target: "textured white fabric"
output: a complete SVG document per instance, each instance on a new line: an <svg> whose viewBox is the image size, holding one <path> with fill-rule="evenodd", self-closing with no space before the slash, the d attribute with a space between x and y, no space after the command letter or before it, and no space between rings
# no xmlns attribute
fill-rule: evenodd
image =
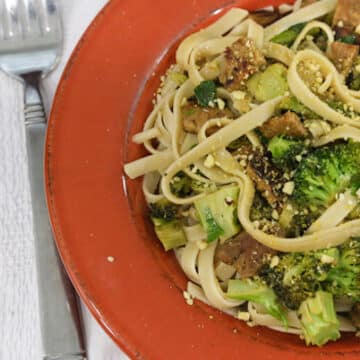
<svg viewBox="0 0 360 360"><path fill-rule="evenodd" d="M41 343L39 323L32 226L30 195L27 174L23 114L21 113L23 97L22 85L0 72L0 360L37 360L42 359ZM64 30L65 34L64 53L60 65L43 83L43 94L47 109L49 109L60 76L64 66L74 46L83 32L96 14L106 2L106 0L62 0ZM84 320L85 324L88 355L88 360L122 360L127 358L113 343L98 325L87 310L83 307Z"/></svg>

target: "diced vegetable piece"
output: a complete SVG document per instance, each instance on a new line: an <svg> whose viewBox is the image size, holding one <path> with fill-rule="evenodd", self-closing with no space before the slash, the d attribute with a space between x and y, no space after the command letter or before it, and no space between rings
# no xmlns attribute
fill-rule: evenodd
<svg viewBox="0 0 360 360"><path fill-rule="evenodd" d="M166 251L173 249L186 244L187 240L181 224L178 220L174 220L169 222L166 222L156 218L152 218L153 222L155 226L155 232L157 236L161 242L163 246Z"/></svg>
<svg viewBox="0 0 360 360"><path fill-rule="evenodd" d="M348 44L356 44L357 42L357 36L354 34L349 34L351 35L347 35L342 37L337 40L337 41Z"/></svg>
<svg viewBox="0 0 360 360"><path fill-rule="evenodd" d="M171 203L166 200L163 200L150 204L150 215L155 227L155 231L159 239L164 247L166 251L183 245L187 242L187 240L180 222L177 218L177 214L178 210L177 206Z"/></svg>
<svg viewBox="0 0 360 360"><path fill-rule="evenodd" d="M195 95L200 106L209 106L209 103L213 101L215 99L216 95L216 86L213 80L206 80L201 83L194 89Z"/></svg>
<svg viewBox="0 0 360 360"><path fill-rule="evenodd" d="M247 87L251 94L255 97L258 102L264 102L276 97L284 94L288 90L287 77L287 71L286 67L279 63L268 66L264 72L257 73L252 76L247 83Z"/></svg>
<svg viewBox="0 0 360 360"><path fill-rule="evenodd" d="M186 75L180 72L172 72L170 75L171 80L172 80L178 84L179 86L183 84L188 78Z"/></svg>
<svg viewBox="0 0 360 360"><path fill-rule="evenodd" d="M201 198L194 203L203 227L207 233L208 237L208 242L211 242L219 238L224 241L236 234L240 231L240 225L237 219L236 212L239 190L238 186L230 185L223 188L213 193L207 195Z"/></svg>
<svg viewBox="0 0 360 360"><path fill-rule="evenodd" d="M272 42L280 44L286 46L290 47L295 41L297 37L303 29L305 27L306 23L300 23L292 26L288 29L277 35L273 38L271 40Z"/></svg>

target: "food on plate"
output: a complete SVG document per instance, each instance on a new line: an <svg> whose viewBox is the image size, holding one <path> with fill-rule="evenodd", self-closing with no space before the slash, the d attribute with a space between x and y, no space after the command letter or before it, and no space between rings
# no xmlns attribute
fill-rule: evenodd
<svg viewBox="0 0 360 360"><path fill-rule="evenodd" d="M252 13L240 8L232 8L209 26L186 37L176 50L176 62L167 71L154 100L154 107L145 122L143 130L132 138L135 143L144 145L150 154L125 165L125 172L131 178L143 176L143 191L156 234L166 251L173 250L189 281L184 296L190 305L195 297L253 326L260 325L279 331L297 334L309 345L320 346L339 339L342 332L357 332L360 326L360 4L357 0L322 0L318 1L297 1L289 12L263 10Z"/></svg>

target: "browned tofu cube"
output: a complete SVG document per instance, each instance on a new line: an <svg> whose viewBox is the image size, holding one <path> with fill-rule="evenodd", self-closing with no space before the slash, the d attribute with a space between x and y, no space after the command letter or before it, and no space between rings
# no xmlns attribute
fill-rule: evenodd
<svg viewBox="0 0 360 360"><path fill-rule="evenodd" d="M360 0L338 0L337 6L335 12L333 20L333 25L335 26L337 25L354 28L360 24Z"/></svg>
<svg viewBox="0 0 360 360"><path fill-rule="evenodd" d="M348 44L336 41L331 44L331 48L330 57L333 62L340 73L346 77L349 73L355 60L359 54L359 45L354 45Z"/></svg>

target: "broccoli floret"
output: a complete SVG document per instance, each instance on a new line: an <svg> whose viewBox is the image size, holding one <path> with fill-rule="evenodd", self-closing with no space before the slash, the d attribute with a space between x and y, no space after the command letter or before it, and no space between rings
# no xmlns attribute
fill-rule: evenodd
<svg viewBox="0 0 360 360"><path fill-rule="evenodd" d="M264 306L268 313L277 319L283 322L284 326L288 327L288 323L286 315L273 290L271 289L259 280L249 279L237 279L233 280L229 280L228 285L227 296L232 299L239 300L251 301L260 304Z"/></svg>
<svg viewBox="0 0 360 360"><path fill-rule="evenodd" d="M322 346L331 340L336 341L340 336L340 330L339 332L340 325L336 315L333 298L332 294L324 291L318 291L313 298L306 299L301 305L299 309L300 320L302 327L304 337L307 345L313 345Z"/></svg>
<svg viewBox="0 0 360 360"><path fill-rule="evenodd" d="M297 237L302 236L315 220L318 218L319 214L316 212L310 212L306 213L302 213L294 214L287 228L287 236L292 237Z"/></svg>
<svg viewBox="0 0 360 360"><path fill-rule="evenodd" d="M273 260L265 264L260 270L259 275L274 291L282 303L290 309L296 310L304 300L315 295L317 291L322 290L330 292L335 296L346 296L350 298L355 302L360 301L360 238L354 238L339 247L301 253L289 253L279 256L275 264Z"/></svg>
<svg viewBox="0 0 360 360"><path fill-rule="evenodd" d="M344 269L338 267L329 272L327 283L324 288L336 296L347 296L352 299L356 301L360 301L360 275Z"/></svg>
<svg viewBox="0 0 360 360"><path fill-rule="evenodd" d="M359 113L355 111L351 107L347 106L346 105L343 101L326 98L327 99L324 99L328 106L330 107L339 113L347 117L354 118L360 115L359 114Z"/></svg>
<svg viewBox="0 0 360 360"><path fill-rule="evenodd" d="M155 203L151 203L149 206L150 210L150 214L151 218L160 220L166 222L170 222L174 220L176 218L178 210L177 211L177 206L173 204L166 200L162 200Z"/></svg>
<svg viewBox="0 0 360 360"><path fill-rule="evenodd" d="M302 208L310 208L313 212L321 211L331 205L336 199L336 195L352 187L352 180L359 177L360 169L360 143L350 142L326 146L316 150L308 156L303 158L295 172L294 177L295 188L293 193L291 199L295 204Z"/></svg>
<svg viewBox="0 0 360 360"><path fill-rule="evenodd" d="M348 271L355 273L360 273L360 238L353 238L340 246L340 252L341 254L339 259L338 266Z"/></svg>
<svg viewBox="0 0 360 360"><path fill-rule="evenodd" d="M279 113L284 113L288 111L290 111L294 112L303 118L309 119L313 119L317 117L317 115L311 110L304 105L294 96L287 96L280 102L277 109Z"/></svg>
<svg viewBox="0 0 360 360"><path fill-rule="evenodd" d="M306 151L306 147L303 141L284 136L274 136L270 141L268 145L268 149L271 153L273 162L278 168L286 170L287 169L293 169L297 167L299 163L296 159L297 156L304 153Z"/></svg>
<svg viewBox="0 0 360 360"><path fill-rule="evenodd" d="M154 229L156 234L158 238L161 242L166 251L180 246L185 244L187 240L180 221L177 217L178 211L177 206L171 203L166 200L162 200L155 203L152 203L149 205L151 218L154 224Z"/></svg>
<svg viewBox="0 0 360 360"><path fill-rule="evenodd" d="M337 296L347 296L356 302L360 300L360 238L354 238L339 247L340 251L340 256L336 267L330 270L325 285L325 289Z"/></svg>
<svg viewBox="0 0 360 360"><path fill-rule="evenodd" d="M217 188L215 183L211 182L212 181L204 182L193 179L188 176L183 172L178 172L174 177L171 182L170 186L172 193L181 198L188 197L194 193L211 192L216 191Z"/></svg>
<svg viewBox="0 0 360 360"><path fill-rule="evenodd" d="M184 172L178 172L174 177L171 182L170 186L172 193L182 198L191 195L192 191L191 184L191 178L187 176Z"/></svg>
<svg viewBox="0 0 360 360"><path fill-rule="evenodd" d="M274 291L282 303L288 308L294 310L298 309L301 303L306 299L314 295L316 291L322 289L321 284L327 277L330 270L336 262L338 257L338 252L336 248L329 249L304 253L289 253L279 256L278 263L268 263L264 265L260 271L259 275ZM328 261L324 262L324 255ZM330 262L329 259L335 259Z"/></svg>
<svg viewBox="0 0 360 360"><path fill-rule="evenodd" d="M359 89L360 91L360 71L358 71L360 63L360 56L358 56L353 63L352 70L347 79L346 78L346 83L350 89L358 91Z"/></svg>
<svg viewBox="0 0 360 360"><path fill-rule="evenodd" d="M272 207L264 198L258 191L256 191L252 206L250 210L250 217L251 221L260 221L264 219L268 220L272 220L272 214L274 209Z"/></svg>

